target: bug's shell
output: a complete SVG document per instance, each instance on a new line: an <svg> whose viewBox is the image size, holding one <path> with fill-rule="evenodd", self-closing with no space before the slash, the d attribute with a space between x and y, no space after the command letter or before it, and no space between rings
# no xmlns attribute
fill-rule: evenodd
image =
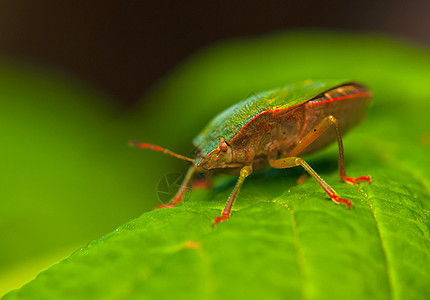
<svg viewBox="0 0 430 300"><path fill-rule="evenodd" d="M301 104L327 91L339 86L353 82L350 80L332 80L316 81L308 80L278 89L265 92L252 96L240 102L224 111L215 117L201 132L193 141L194 145L200 149L203 156L207 156L212 151L218 147L219 140L218 137L223 137L228 142L247 124L256 116L264 111L273 110L285 110ZM194 164L197 165L203 160L201 158L196 160Z"/></svg>

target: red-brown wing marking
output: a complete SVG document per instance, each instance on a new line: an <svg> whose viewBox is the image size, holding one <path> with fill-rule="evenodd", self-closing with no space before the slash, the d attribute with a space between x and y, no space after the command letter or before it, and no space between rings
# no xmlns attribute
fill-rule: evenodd
<svg viewBox="0 0 430 300"><path fill-rule="evenodd" d="M356 85L345 85L347 86L342 86L334 89L323 94L313 99L308 101L308 105L312 105L328 103L330 102L348 99L359 98L369 98L373 96L364 86Z"/></svg>

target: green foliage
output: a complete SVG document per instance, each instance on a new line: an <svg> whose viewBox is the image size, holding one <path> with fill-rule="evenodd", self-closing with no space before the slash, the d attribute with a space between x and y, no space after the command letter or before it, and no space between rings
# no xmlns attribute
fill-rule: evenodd
<svg viewBox="0 0 430 300"><path fill-rule="evenodd" d="M379 37L323 33L293 33L223 43L205 50L177 69L150 94L151 107L134 116L145 124L157 124L153 141L169 146L186 143L219 111L255 92L310 78L355 78L368 85L376 97L365 121L344 138L347 174L351 176L373 175L373 184L349 185L340 182L337 175L337 150L335 146L309 157L308 161L339 194L353 201L355 207L350 210L332 203L314 180L310 179L300 186L295 183L303 171L298 168L284 171L267 171L255 174L246 181L236 203L231 219L212 228L212 221L220 212L234 184L234 178L224 177L210 190L192 192L188 200L174 208L150 211L120 227L115 231L91 243L60 263L43 272L34 280L20 289L9 294L5 299L195 299L279 298L328 299L428 299L430 295L430 159L428 155L430 144L430 90L427 86L430 79L430 56L428 52ZM131 117L121 125L125 128L136 121ZM153 159L162 154L140 153ZM159 172L153 164L146 172ZM158 161L169 159L159 156Z"/></svg>

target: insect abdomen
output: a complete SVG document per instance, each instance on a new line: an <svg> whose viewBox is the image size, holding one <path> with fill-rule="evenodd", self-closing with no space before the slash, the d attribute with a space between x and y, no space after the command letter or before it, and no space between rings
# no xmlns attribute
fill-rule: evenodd
<svg viewBox="0 0 430 300"><path fill-rule="evenodd" d="M331 115L335 117L338 121L341 133L343 134L356 125L364 118L366 108L370 102L372 95L364 86L355 83L337 87L318 96L304 103L306 114L305 126L299 139L303 137L326 117ZM336 140L334 129L326 132L305 149L302 154L311 153L323 148Z"/></svg>

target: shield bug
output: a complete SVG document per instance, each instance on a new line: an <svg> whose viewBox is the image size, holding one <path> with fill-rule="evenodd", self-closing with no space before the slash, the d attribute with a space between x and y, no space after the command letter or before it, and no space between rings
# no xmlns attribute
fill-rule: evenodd
<svg viewBox="0 0 430 300"><path fill-rule="evenodd" d="M227 220L230 216L233 204L245 179L254 171L263 169L268 166L279 169L301 166L316 180L331 199L337 204L341 204L349 208L353 206L348 199L339 197L335 192L301 157L321 149L336 141L339 149L339 178L348 183L371 182L371 176L362 176L355 178L345 176L344 153L341 135L360 122L364 117L366 108L370 102L372 95L364 85L351 81L330 80L326 81L315 81L309 80L259 94L238 103L216 116L192 142L200 151L196 158L189 158L152 144L131 142L132 145L157 151L191 162L192 165L187 173L179 190L170 203L158 207L172 207L181 202L189 186L195 172L204 172L215 169L239 176L236 184L221 215L214 220L214 224Z"/></svg>

